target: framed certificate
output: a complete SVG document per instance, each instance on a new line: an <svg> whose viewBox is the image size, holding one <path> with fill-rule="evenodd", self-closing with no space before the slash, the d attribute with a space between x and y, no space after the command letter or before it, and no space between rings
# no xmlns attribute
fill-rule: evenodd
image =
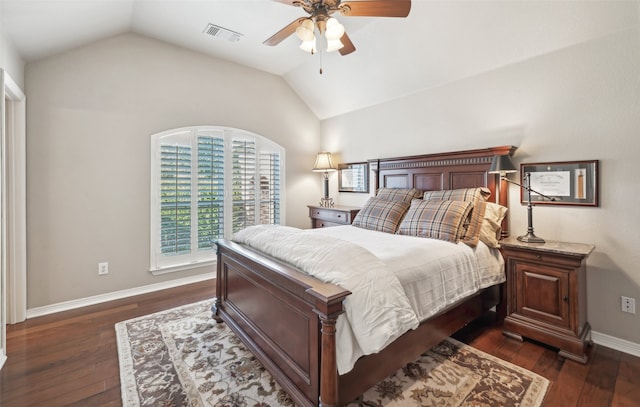
<svg viewBox="0 0 640 407"><path fill-rule="evenodd" d="M598 159L588 161L578 161L543 163L520 163L521 184L526 187L529 173L531 184L531 202L537 204L599 206L598 199ZM527 203L527 191L523 188L521 192L521 203ZM555 199L553 201L541 195L542 194Z"/></svg>
<svg viewBox="0 0 640 407"><path fill-rule="evenodd" d="M339 192L354 192L369 193L368 162L362 162L360 163L353 163L339 164L338 166Z"/></svg>

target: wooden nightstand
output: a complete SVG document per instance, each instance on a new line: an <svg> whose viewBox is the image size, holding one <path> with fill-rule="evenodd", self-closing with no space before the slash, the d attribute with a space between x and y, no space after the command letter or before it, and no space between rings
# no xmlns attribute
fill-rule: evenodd
<svg viewBox="0 0 640 407"><path fill-rule="evenodd" d="M559 349L559 355L582 363L587 361L586 346L591 343L590 334L591 329L586 316L586 259L594 249L594 245L549 241L542 243L523 243L512 237L500 241L507 274L507 316L504 322L504 334L520 340L524 337L536 340Z"/></svg>
<svg viewBox="0 0 640 407"><path fill-rule="evenodd" d="M323 207L320 206L308 205L309 211L309 216L311 219L311 227L316 228L329 227L333 226L348 225L352 223L355 217L360 210L360 208L349 207L345 206Z"/></svg>

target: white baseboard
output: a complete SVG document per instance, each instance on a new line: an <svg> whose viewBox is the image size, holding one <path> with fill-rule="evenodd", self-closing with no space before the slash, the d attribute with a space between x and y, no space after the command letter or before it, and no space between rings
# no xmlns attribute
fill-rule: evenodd
<svg viewBox="0 0 640 407"><path fill-rule="evenodd" d="M640 344L629 341L594 331L591 332L591 337L594 343L622 352L636 356L640 357Z"/></svg>
<svg viewBox="0 0 640 407"><path fill-rule="evenodd" d="M3 350L0 350L1 351L0 356L0 370L1 370L3 366L7 359L7 356L5 355Z"/></svg>
<svg viewBox="0 0 640 407"><path fill-rule="evenodd" d="M27 319L33 318L59 312L97 304L133 296L185 285L211 279L215 279L216 273L212 272L184 278L129 289L73 300L30 309L27 310ZM212 285L212 298L215 291L215 289Z"/></svg>

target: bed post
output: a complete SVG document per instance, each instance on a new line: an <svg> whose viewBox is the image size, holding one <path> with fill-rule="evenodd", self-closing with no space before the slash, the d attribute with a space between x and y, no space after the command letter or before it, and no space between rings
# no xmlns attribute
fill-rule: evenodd
<svg viewBox="0 0 640 407"><path fill-rule="evenodd" d="M220 256L220 247L216 244L217 265L216 266L216 286L215 297L214 302L211 307L212 317L218 324L223 322L219 312L222 302L221 296L222 294L222 280L221 276L222 270L222 262Z"/></svg>
<svg viewBox="0 0 640 407"><path fill-rule="evenodd" d="M338 380L335 336L336 328L336 318L328 318L321 315L320 319L322 327L321 330L322 335L321 346L321 365L320 390L319 407L336 407L338 399Z"/></svg>
<svg viewBox="0 0 640 407"><path fill-rule="evenodd" d="M321 350L320 373L320 388L319 407L336 407L338 404L338 378L336 344L336 324L338 316L344 312L343 303L344 296L330 301L316 301L316 306L314 310L318 315L321 325Z"/></svg>
<svg viewBox="0 0 640 407"><path fill-rule="evenodd" d="M376 159L378 160L369 160L370 166L373 170L374 174L374 196L376 195L377 191L377 190L381 188L379 175L380 163L380 159ZM375 166L373 165L375 162Z"/></svg>

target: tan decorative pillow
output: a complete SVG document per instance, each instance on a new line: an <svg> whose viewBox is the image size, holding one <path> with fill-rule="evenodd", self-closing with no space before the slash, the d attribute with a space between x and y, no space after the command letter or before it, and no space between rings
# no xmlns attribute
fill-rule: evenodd
<svg viewBox="0 0 640 407"><path fill-rule="evenodd" d="M390 233L395 233L401 221L410 205L410 202L394 201L372 197L367 202L363 208L357 214L352 224L354 226L371 230L380 231Z"/></svg>
<svg viewBox="0 0 640 407"><path fill-rule="evenodd" d="M438 239L456 243L459 239L459 232L464 221L468 216L473 206L472 202L458 201L437 201L433 200L427 201L413 200L409 209L398 229L397 234Z"/></svg>
<svg viewBox="0 0 640 407"><path fill-rule="evenodd" d="M465 230L461 240L471 246L477 245L478 240L483 221L484 214L486 206L486 200L490 197L491 193L489 189L485 187L479 187L477 188L470 188L436 191L425 191L423 195L423 200L444 200L465 201L473 203L473 208L468 219L464 226Z"/></svg>
<svg viewBox="0 0 640 407"><path fill-rule="evenodd" d="M488 246L492 248L499 248L500 246L499 242L501 231L501 224L508 210L506 207L493 203L487 202L479 237L480 241L484 242Z"/></svg>
<svg viewBox="0 0 640 407"><path fill-rule="evenodd" d="M445 200L468 201L472 201L479 199L486 201L491 195L491 191L485 187L478 187L476 188L466 188L449 190L429 191L425 191L423 194L423 200Z"/></svg>
<svg viewBox="0 0 640 407"><path fill-rule="evenodd" d="M381 188L377 191L376 198L394 201L402 201L410 203L414 199L418 199L422 197L422 191L414 188L410 189L392 188Z"/></svg>

